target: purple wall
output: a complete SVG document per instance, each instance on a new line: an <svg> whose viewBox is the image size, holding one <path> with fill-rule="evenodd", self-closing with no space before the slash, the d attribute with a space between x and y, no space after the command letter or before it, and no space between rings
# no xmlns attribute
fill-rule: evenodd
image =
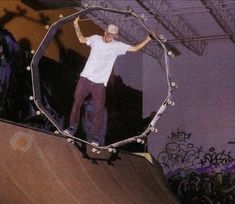
<svg viewBox="0 0 235 204"><path fill-rule="evenodd" d="M230 187L235 185L235 144L228 144L232 141L235 142L235 46L230 40L221 40L219 41L209 41L203 56L198 56L183 47L176 45L181 51L181 55L175 58L170 59L172 76L178 87L174 93L173 101L176 103L174 107L169 106L156 126L160 132L152 134L149 138L149 150L161 164L171 186L185 202L193 203L193 199L200 204L205 200L213 202L230 203L235 201L235 189ZM155 60L144 54L143 59L143 109L144 117L148 116L153 110L157 110L166 95L166 84L165 75L156 60ZM188 197L185 195L197 195L197 198ZM221 188L216 188L221 185L224 190L221 193ZM213 192L218 193L219 197L214 196Z"/></svg>
<svg viewBox="0 0 235 204"><path fill-rule="evenodd" d="M143 73L142 63L143 65L142 57L142 53L140 52L135 53L127 52L126 55L122 56L119 56L114 66L114 71L115 75L120 75L125 85L129 86L137 90L138 90L142 91L143 81L143 77L142 79Z"/></svg>
<svg viewBox="0 0 235 204"><path fill-rule="evenodd" d="M187 50L181 47L182 55L170 60L172 77L176 81L178 88L174 93L174 100L176 104L174 107L169 107L159 123L160 134L153 135L150 139L149 150L157 157L159 148L167 142L167 136L178 129L192 133L192 142L196 144L203 144L204 147L214 146L218 148L224 148L233 150L235 154L235 148L227 144L230 140L235 140L234 131L235 133L235 108L233 107L235 100L235 47L229 40L213 42L209 43L203 56L198 56ZM144 74L143 78L144 88L144 116L146 116L152 111L159 106L166 94L166 90L165 75L159 66L156 61L145 55L143 59L144 67Z"/></svg>

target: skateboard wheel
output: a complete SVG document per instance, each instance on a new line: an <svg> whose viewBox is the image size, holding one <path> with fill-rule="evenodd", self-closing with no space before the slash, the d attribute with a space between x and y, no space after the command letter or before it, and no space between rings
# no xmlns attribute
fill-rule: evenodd
<svg viewBox="0 0 235 204"><path fill-rule="evenodd" d="M172 57L174 57L175 56L173 52L172 51L168 51L167 54Z"/></svg>
<svg viewBox="0 0 235 204"><path fill-rule="evenodd" d="M169 105L172 105L173 102L169 99L167 102Z"/></svg>
<svg viewBox="0 0 235 204"><path fill-rule="evenodd" d="M114 148L108 148L108 151L111 153L116 153L116 149Z"/></svg>
<svg viewBox="0 0 235 204"><path fill-rule="evenodd" d="M172 106L174 106L176 104L172 101L170 100L169 99L167 103Z"/></svg>
<svg viewBox="0 0 235 204"><path fill-rule="evenodd" d="M60 134L59 133L57 130L53 132L56 134Z"/></svg>
<svg viewBox="0 0 235 204"><path fill-rule="evenodd" d="M165 37L163 37L165 36L161 34L160 36L159 34L159 37L162 42L166 42L167 41Z"/></svg>
<svg viewBox="0 0 235 204"><path fill-rule="evenodd" d="M82 7L84 8L86 8L90 5L88 3L84 2L82 2Z"/></svg>
<svg viewBox="0 0 235 204"><path fill-rule="evenodd" d="M92 152L94 153L98 151L97 150L96 148L92 148Z"/></svg>
<svg viewBox="0 0 235 204"><path fill-rule="evenodd" d="M60 13L59 18L63 18L63 14L61 14Z"/></svg>
<svg viewBox="0 0 235 204"><path fill-rule="evenodd" d="M51 26L47 25L46 24L45 29L49 29L49 27Z"/></svg>
<svg viewBox="0 0 235 204"><path fill-rule="evenodd" d="M95 153L100 154L102 152L99 150Z"/></svg>
<svg viewBox="0 0 235 204"><path fill-rule="evenodd" d="M137 139L137 143L144 144L145 142L145 141L141 139Z"/></svg>
<svg viewBox="0 0 235 204"><path fill-rule="evenodd" d="M140 17L143 21L147 21L147 17L143 14L140 14Z"/></svg>
<svg viewBox="0 0 235 204"><path fill-rule="evenodd" d="M31 50L31 54L34 54L35 52L35 50Z"/></svg>
<svg viewBox="0 0 235 204"><path fill-rule="evenodd" d="M67 138L67 142L72 143L74 143L74 140L70 138Z"/></svg>
<svg viewBox="0 0 235 204"><path fill-rule="evenodd" d="M176 87L176 83L174 82L172 82L170 83L172 87Z"/></svg>
<svg viewBox="0 0 235 204"><path fill-rule="evenodd" d="M36 115L40 115L42 113L39 111L40 110L36 111Z"/></svg>
<svg viewBox="0 0 235 204"><path fill-rule="evenodd" d="M33 96L30 96L29 99L30 100L32 101L34 98Z"/></svg>
<svg viewBox="0 0 235 204"><path fill-rule="evenodd" d="M137 143L141 143L141 139L137 139Z"/></svg>
<svg viewBox="0 0 235 204"><path fill-rule="evenodd" d="M32 67L28 66L25 68L29 71L32 69L30 68Z"/></svg>
<svg viewBox="0 0 235 204"><path fill-rule="evenodd" d="M152 128L151 126L150 131L153 132L157 133L158 131L158 129L153 127Z"/></svg>

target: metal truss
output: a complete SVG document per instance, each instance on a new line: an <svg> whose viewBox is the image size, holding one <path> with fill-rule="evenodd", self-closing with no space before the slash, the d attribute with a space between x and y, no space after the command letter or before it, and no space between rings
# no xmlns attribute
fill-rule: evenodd
<svg viewBox="0 0 235 204"><path fill-rule="evenodd" d="M96 10L98 11L94 11L87 15L88 16L98 25L102 28L104 29L106 28L108 24L112 23L118 26L119 28L119 35L128 41L132 43L137 43L141 41L145 38L146 38L148 34L145 29L143 29L142 25L141 27L134 17L127 16L112 12L100 10ZM160 59L163 54L163 51L161 47L157 46L156 47L156 43L150 43L142 49L147 54L157 59ZM121 8L112 1L106 0L99 1L101 0L83 0L81 4L87 3L94 6L99 6L111 8L119 9Z"/></svg>
<svg viewBox="0 0 235 204"><path fill-rule="evenodd" d="M150 0L136 0L137 2L159 21L160 21L163 26L168 30L177 38L181 39L183 44L189 49L195 53L201 56L206 45L206 44L203 40L195 41L187 40L192 38L199 37L199 34L198 34L194 31L192 27L191 28L182 17L178 15L174 15L173 9L167 0L162 1Z"/></svg>
<svg viewBox="0 0 235 204"><path fill-rule="evenodd" d="M223 0L218 1L210 0L201 0L201 1L210 11L212 15L216 20L217 22L225 32L225 33L229 35L231 40L234 42L235 42L235 23L234 18L228 10L224 8L224 4L225 5Z"/></svg>

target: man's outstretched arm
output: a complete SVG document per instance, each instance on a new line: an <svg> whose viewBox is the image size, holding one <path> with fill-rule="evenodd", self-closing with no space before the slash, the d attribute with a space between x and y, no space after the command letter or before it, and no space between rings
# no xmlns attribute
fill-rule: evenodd
<svg viewBox="0 0 235 204"><path fill-rule="evenodd" d="M145 40L135 45L129 47L128 51L135 52L141 49L150 41L151 41L151 37L149 35Z"/></svg>
<svg viewBox="0 0 235 204"><path fill-rule="evenodd" d="M77 37L80 43L86 43L87 42L87 38L83 36L82 31L81 33L80 27L78 23L78 22L80 18L78 16L73 22Z"/></svg>

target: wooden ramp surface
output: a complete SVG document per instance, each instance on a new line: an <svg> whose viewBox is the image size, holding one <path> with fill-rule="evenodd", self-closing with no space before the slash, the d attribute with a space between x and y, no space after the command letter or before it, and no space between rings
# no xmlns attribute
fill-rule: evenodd
<svg viewBox="0 0 235 204"><path fill-rule="evenodd" d="M139 203L144 204L148 203L161 204L171 204L178 203L169 190L159 165L156 161L150 162L141 156L118 152L118 158L114 160L111 164L106 161L99 160L95 163L88 159L84 158L82 153L73 145L69 143L63 138L58 137L38 131L0 121L0 179L1 183L0 188L0 203L5 204L18 203L16 204L39 203L61 204L84 203Z"/></svg>

